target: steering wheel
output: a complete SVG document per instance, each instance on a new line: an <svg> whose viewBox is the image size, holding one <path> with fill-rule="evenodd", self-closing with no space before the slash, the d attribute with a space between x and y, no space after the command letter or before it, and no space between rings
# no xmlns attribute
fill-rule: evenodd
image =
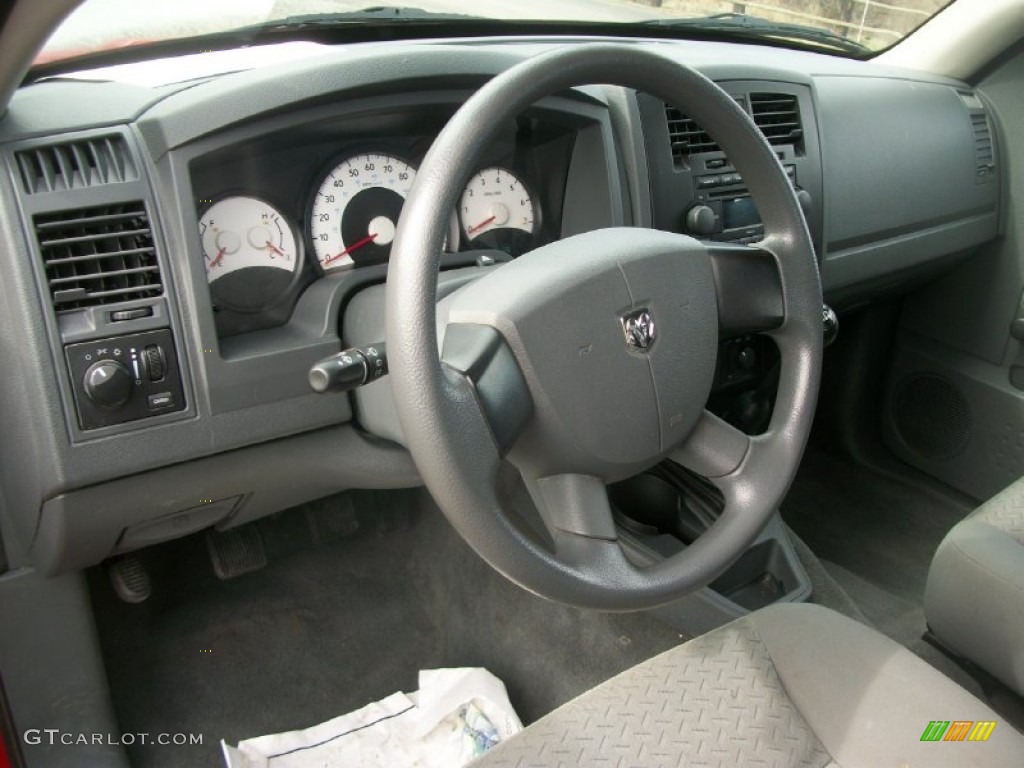
<svg viewBox="0 0 1024 768"><path fill-rule="evenodd" d="M822 296L818 269L806 222L780 161L747 114L720 87L691 68L637 46L596 44L566 47L525 60L485 84L458 111L436 139L418 171L400 219L387 278L387 344L395 405L410 452L428 489L456 530L485 561L514 582L537 594L574 606L608 610L637 610L667 603L711 582L750 545L778 507L795 474L811 427L822 361ZM708 244L683 235L638 228L611 228L574 236L531 251L437 302L438 263L452 208L482 153L503 126L540 98L594 82L612 84L652 93L692 117L718 141L743 178L762 217L766 236L755 247ZM712 481L725 497L724 511L712 527L681 552L649 566L634 563L619 544L605 485L644 471L668 456ZM769 429L750 438L704 409L713 381L719 336L760 331L773 337L783 359L777 397ZM543 522L541 536L516 521L508 468L521 475Z"/></svg>

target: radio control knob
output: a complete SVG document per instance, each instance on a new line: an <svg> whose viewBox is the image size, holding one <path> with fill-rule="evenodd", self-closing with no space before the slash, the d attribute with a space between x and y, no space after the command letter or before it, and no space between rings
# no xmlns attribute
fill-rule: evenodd
<svg viewBox="0 0 1024 768"><path fill-rule="evenodd" d="M709 206L703 205L697 205L688 210L685 216L685 225L687 230L692 233L697 235L706 236L713 234L717 231L717 217L714 212Z"/></svg>
<svg viewBox="0 0 1024 768"><path fill-rule="evenodd" d="M85 374L83 385L86 394L95 404L108 408L116 408L124 404L132 397L133 381L129 370L121 363L114 360L100 360L89 367Z"/></svg>

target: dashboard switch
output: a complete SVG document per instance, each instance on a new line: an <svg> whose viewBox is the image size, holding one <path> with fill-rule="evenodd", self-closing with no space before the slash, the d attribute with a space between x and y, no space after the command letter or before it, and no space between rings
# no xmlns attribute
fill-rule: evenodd
<svg viewBox="0 0 1024 768"><path fill-rule="evenodd" d="M153 331L102 338L66 345L64 350L73 391L75 409L79 427L84 430L115 426L185 410L186 397L177 360L174 340L170 329L159 329Z"/></svg>
<svg viewBox="0 0 1024 768"><path fill-rule="evenodd" d="M110 317L111 321L116 322L120 322L147 317L153 316L153 307L141 307L125 310L118 310L111 312Z"/></svg>
<svg viewBox="0 0 1024 768"><path fill-rule="evenodd" d="M151 411L155 411L173 408L175 404L174 392L164 392L155 394L148 395L148 406Z"/></svg>
<svg viewBox="0 0 1024 768"><path fill-rule="evenodd" d="M126 366L114 360L101 360L92 364L86 372L83 384L86 395L96 404L106 408L116 408L124 404L131 398L133 386L131 375Z"/></svg>
<svg viewBox="0 0 1024 768"><path fill-rule="evenodd" d="M823 305L822 316L823 323L824 345L826 347L830 346L837 338L839 330L839 322L838 317L834 310L828 305Z"/></svg>
<svg viewBox="0 0 1024 768"><path fill-rule="evenodd" d="M143 351L146 369L148 374L149 380L155 382L163 380L166 374L166 369L163 351L159 345L155 344L150 344L145 346Z"/></svg>
<svg viewBox="0 0 1024 768"><path fill-rule="evenodd" d="M346 349L313 365L308 374L308 380L312 389L319 393L350 391L387 375L388 369L385 344L381 343L359 348Z"/></svg>

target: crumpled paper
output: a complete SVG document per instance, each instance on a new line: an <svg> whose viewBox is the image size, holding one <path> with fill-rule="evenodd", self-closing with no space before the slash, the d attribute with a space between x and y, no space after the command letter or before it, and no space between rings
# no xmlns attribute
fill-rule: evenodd
<svg viewBox="0 0 1024 768"><path fill-rule="evenodd" d="M504 684L483 668L421 670L419 677L419 691L410 694L396 693L353 712L307 729L247 739L233 748L222 741L222 748L227 768L411 768L459 768L523 728L509 700Z"/></svg>

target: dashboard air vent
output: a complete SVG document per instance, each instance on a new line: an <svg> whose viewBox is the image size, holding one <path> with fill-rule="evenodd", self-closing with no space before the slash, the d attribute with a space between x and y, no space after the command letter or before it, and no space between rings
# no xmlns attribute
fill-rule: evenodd
<svg viewBox="0 0 1024 768"><path fill-rule="evenodd" d="M162 294L162 283L149 220L143 202L123 204L37 215L33 220L48 285L55 309L62 311L156 296Z"/></svg>
<svg viewBox="0 0 1024 768"><path fill-rule="evenodd" d="M685 158L692 154L719 151L719 145L692 119L685 115L673 106L666 105L666 115L670 142L673 158L677 166L683 165Z"/></svg>
<svg viewBox="0 0 1024 768"><path fill-rule="evenodd" d="M803 131L797 95L774 93L753 93L749 95L750 112L755 123L772 146L793 145L799 151L803 151ZM685 160L689 155L721 151L719 145L693 120L674 107L666 105L666 116L672 156L677 167L685 166ZM733 96L742 107L746 102L743 96Z"/></svg>
<svg viewBox="0 0 1024 768"><path fill-rule="evenodd" d="M25 191L29 194L70 190L137 180L138 173L124 138L118 135L113 135L29 149L15 153Z"/></svg>
<svg viewBox="0 0 1024 768"><path fill-rule="evenodd" d="M976 175L979 181L987 180L995 174L996 166L992 134L987 115L983 112L972 112L971 117L975 145Z"/></svg>
<svg viewBox="0 0 1024 768"><path fill-rule="evenodd" d="M766 93L751 93L750 98L751 113L754 121L772 146L793 145L802 148L803 132L797 96L790 94Z"/></svg>

